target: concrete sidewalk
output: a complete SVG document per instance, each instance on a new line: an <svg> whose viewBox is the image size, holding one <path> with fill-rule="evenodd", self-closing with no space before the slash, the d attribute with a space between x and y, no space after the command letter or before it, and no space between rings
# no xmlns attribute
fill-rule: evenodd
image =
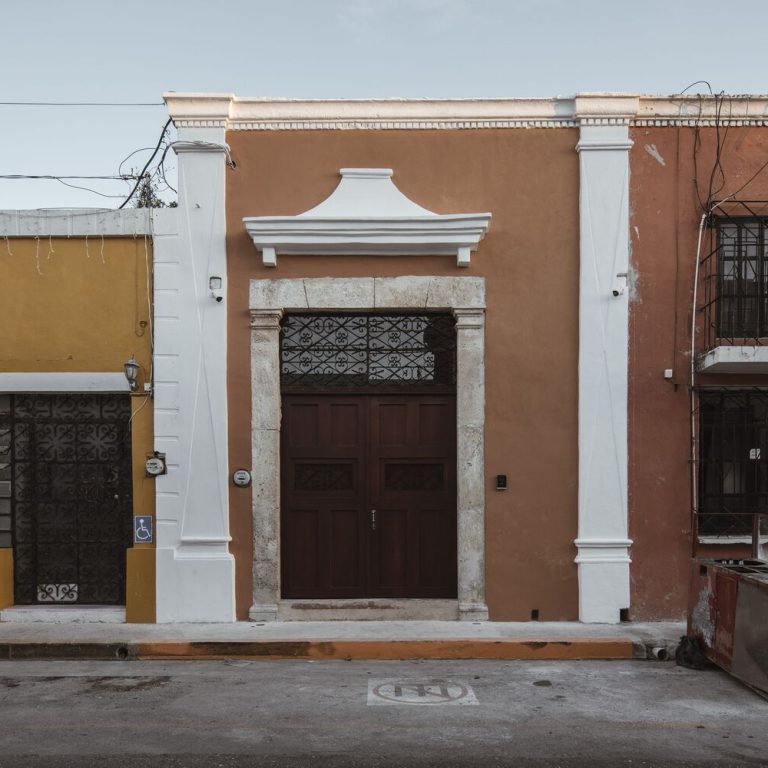
<svg viewBox="0 0 768 768"><path fill-rule="evenodd" d="M293 622L214 624L145 624L48 623L37 621L30 623L0 623L0 659L290 659L536 659L540 660L672 658L680 637L685 631L684 623L671 622L592 625L567 622L527 622L523 623L424 621Z"/></svg>

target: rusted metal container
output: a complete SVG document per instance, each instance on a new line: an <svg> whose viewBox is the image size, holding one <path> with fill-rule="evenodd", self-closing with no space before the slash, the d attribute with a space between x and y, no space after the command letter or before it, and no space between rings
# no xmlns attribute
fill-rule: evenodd
<svg viewBox="0 0 768 768"><path fill-rule="evenodd" d="M699 560L692 562L690 599L688 617L688 636L698 639L707 658L753 688L768 695L768 561L753 559Z"/></svg>

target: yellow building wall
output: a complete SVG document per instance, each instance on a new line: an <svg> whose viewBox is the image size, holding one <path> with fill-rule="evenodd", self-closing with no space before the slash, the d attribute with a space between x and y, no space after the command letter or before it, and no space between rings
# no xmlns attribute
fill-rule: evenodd
<svg viewBox="0 0 768 768"><path fill-rule="evenodd" d="M13 553L12 549L4 548L0 550L0 610L13 605Z"/></svg>
<svg viewBox="0 0 768 768"><path fill-rule="evenodd" d="M0 263L2 274L0 285L0 326L2 337L0 348L0 370L37 372L120 371L126 359L134 352L144 372L148 371L151 352L150 342L147 264L151 268L151 241L142 236L135 238L26 238L11 238L0 244Z"/></svg>
<svg viewBox="0 0 768 768"><path fill-rule="evenodd" d="M150 380L151 350L151 283L152 241L142 235L136 237L10 238L0 244L0 372L122 372L124 362L133 354L141 366L139 388L132 398L133 509L136 515L154 515L154 480L144 477L144 457L153 450L153 408L151 398L143 392L143 383ZM126 614L129 621L152 622L155 616L155 580L154 545L138 545L127 552ZM8 606L13 597L12 552L0 550L0 607Z"/></svg>
<svg viewBox="0 0 768 768"><path fill-rule="evenodd" d="M133 483L133 506L135 515L155 515L155 479L146 475L144 468L147 453L151 452L153 445L153 416L152 401L145 396L133 396L132 401L132 461ZM155 623L155 544L135 544L127 552L126 621L130 623Z"/></svg>

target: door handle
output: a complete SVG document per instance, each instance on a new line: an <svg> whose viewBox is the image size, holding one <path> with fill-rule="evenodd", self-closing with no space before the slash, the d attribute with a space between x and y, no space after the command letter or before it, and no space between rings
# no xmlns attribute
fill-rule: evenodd
<svg viewBox="0 0 768 768"><path fill-rule="evenodd" d="M372 508L371 513L371 530L375 531L376 529L376 510Z"/></svg>

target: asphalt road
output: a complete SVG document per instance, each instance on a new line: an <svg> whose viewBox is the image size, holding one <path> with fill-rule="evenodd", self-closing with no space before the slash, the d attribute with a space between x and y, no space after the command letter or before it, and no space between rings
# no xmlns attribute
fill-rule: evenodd
<svg viewBox="0 0 768 768"><path fill-rule="evenodd" d="M768 702L716 669L697 672L661 662L507 662L485 661L364 662L250 661L212 662L37 662L0 662L0 768L142 767L193 768L241 768L245 766L443 766L560 766L567 768L586 766L768 766Z"/></svg>

